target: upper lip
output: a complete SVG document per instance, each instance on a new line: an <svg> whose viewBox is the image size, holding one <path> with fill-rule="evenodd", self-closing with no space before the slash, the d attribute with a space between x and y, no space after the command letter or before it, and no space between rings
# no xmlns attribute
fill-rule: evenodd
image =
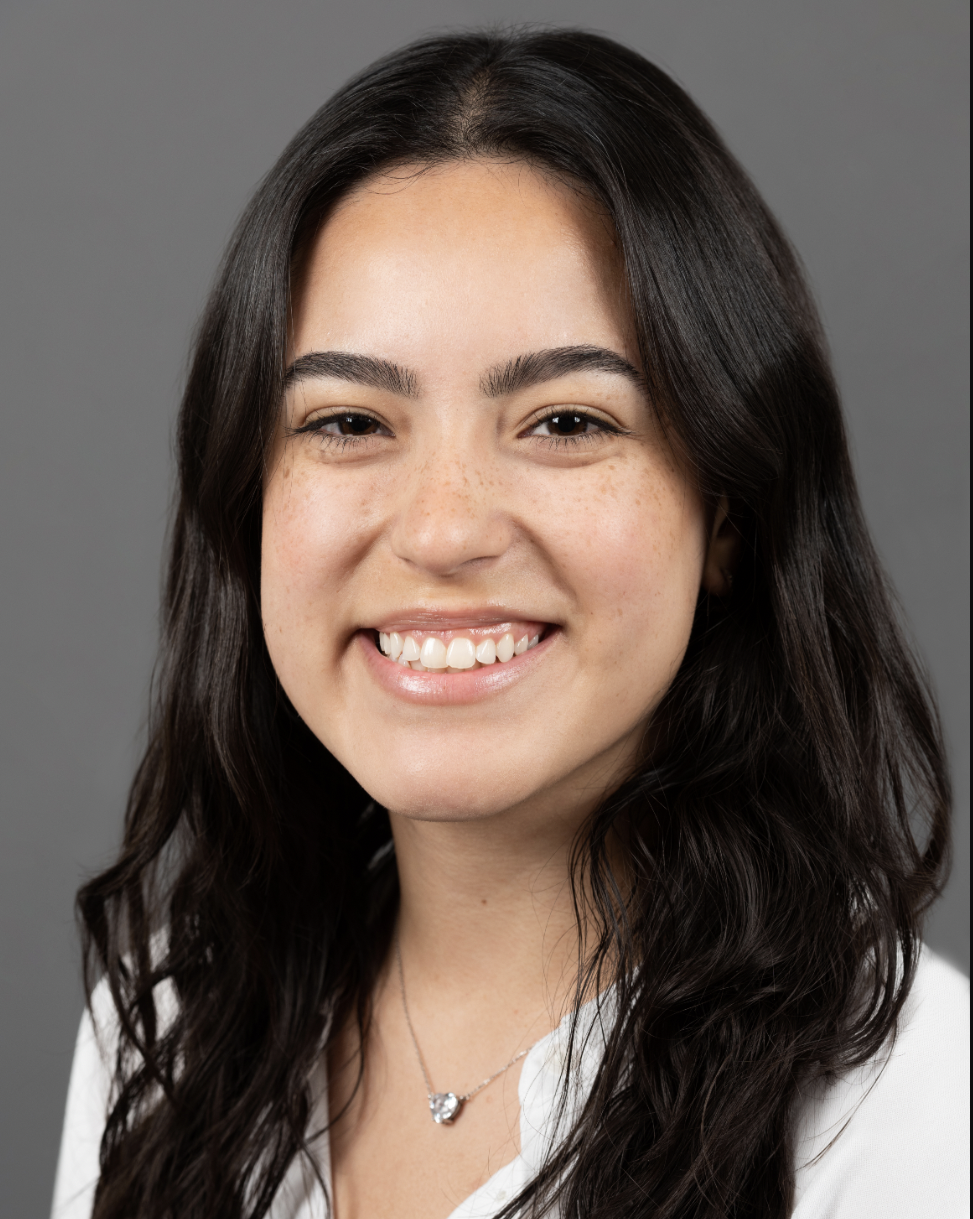
<svg viewBox="0 0 973 1219"><path fill-rule="evenodd" d="M363 629L370 629L384 632L425 629L430 631L457 630L503 624L510 622L552 622L548 617L518 608L492 605L479 608L468 607L452 610L439 610L428 607L415 607L390 611L379 615L363 625Z"/></svg>

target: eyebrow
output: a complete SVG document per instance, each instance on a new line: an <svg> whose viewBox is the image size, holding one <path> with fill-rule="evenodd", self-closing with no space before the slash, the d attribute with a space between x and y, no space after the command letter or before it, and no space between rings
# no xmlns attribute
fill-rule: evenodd
<svg viewBox="0 0 973 1219"><path fill-rule="evenodd" d="M634 365L613 350L590 345L574 345L525 353L489 370L480 381L482 392L491 399L509 394L576 372L595 371L622 376L644 389L644 379ZM296 359L285 372L284 385L285 390L304 380L327 377L367 386L411 398L418 397L418 378L415 372L384 359L339 351L310 352Z"/></svg>
<svg viewBox="0 0 973 1219"><path fill-rule="evenodd" d="M644 390L644 379L634 365L617 353L609 349L588 345L576 345L549 349L524 354L491 369L481 381L481 389L488 397L496 397L516 392L571 373L587 371L604 372L623 376Z"/></svg>
<svg viewBox="0 0 973 1219"><path fill-rule="evenodd" d="M415 398L418 394L418 381L415 373L390 361L373 357L337 351L324 351L305 354L294 361L286 370L284 380L285 391L301 381L317 378L328 377L375 388L406 397Z"/></svg>

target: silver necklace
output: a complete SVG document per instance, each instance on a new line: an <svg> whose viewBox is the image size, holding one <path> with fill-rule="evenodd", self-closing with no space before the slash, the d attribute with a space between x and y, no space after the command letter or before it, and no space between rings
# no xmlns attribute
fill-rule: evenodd
<svg viewBox="0 0 973 1219"><path fill-rule="evenodd" d="M528 1054L539 1042L534 1043L521 1051L502 1067L465 1094L459 1095L451 1091L445 1092L435 1092L433 1088L412 1023L407 1003L401 954L399 942L396 938L396 955L401 998L406 1021L426 1086L428 1102L432 1118L438 1124L450 1124L455 1121L465 1103Z"/></svg>

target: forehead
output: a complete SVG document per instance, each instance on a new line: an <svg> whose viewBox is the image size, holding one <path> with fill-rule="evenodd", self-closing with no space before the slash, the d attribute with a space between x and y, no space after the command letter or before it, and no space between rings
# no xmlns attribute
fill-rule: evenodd
<svg viewBox="0 0 973 1219"><path fill-rule="evenodd" d="M295 277L292 354L321 347L390 352L394 345L398 358L438 336L456 346L531 348L581 342L630 345L622 337L631 329L627 293L611 226L603 210L582 193L521 163L470 161L429 168L405 166L368 180L338 204L311 244Z"/></svg>

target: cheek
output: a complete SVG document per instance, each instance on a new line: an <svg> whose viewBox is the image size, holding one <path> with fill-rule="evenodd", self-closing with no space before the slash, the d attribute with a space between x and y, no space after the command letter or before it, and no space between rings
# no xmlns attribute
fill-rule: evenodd
<svg viewBox="0 0 973 1219"><path fill-rule="evenodd" d="M283 461L265 487L262 520L261 561L261 608L267 642L280 677L287 685L286 672L306 673L310 663L325 659L332 640L321 626L329 618L343 572L354 567L361 553L367 528L360 493L349 487L329 487L326 495L320 481L301 464Z"/></svg>
<svg viewBox="0 0 973 1219"><path fill-rule="evenodd" d="M640 640L666 645L681 652L689 636L702 574L705 546L705 522L702 502L681 475L652 466L618 464L600 469L592 484L548 514L552 523L549 536L580 605L586 633L595 632L595 647L601 642L616 651L620 646L630 659Z"/></svg>

